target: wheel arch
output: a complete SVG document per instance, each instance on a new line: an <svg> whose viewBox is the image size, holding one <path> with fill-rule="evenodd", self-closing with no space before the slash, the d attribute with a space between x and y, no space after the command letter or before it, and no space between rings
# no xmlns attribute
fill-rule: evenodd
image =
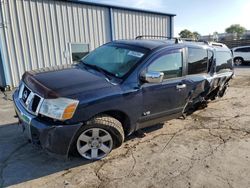
<svg viewBox="0 0 250 188"><path fill-rule="evenodd" d="M106 115L110 116L116 119L121 122L125 135L128 135L131 127L129 126L131 126L131 122L129 117L125 112L118 110L107 110L109 111L104 111L97 114L94 116Z"/></svg>
<svg viewBox="0 0 250 188"><path fill-rule="evenodd" d="M129 117L126 113L119 110L109 110L107 111L103 111L96 114L91 117L88 121L98 116L101 116L106 115L116 119L122 124L122 126L124 133L125 136L129 134L131 130L131 122ZM77 137L76 136L79 132L81 129L81 127L85 126L87 121L85 121L85 123L84 121L78 130L77 130L72 138L68 148L67 156L68 156L75 153L74 148L74 144L76 140Z"/></svg>
<svg viewBox="0 0 250 188"><path fill-rule="evenodd" d="M244 58L240 56L237 56L233 58L234 62L235 62L236 59L242 59L240 60L244 61Z"/></svg>

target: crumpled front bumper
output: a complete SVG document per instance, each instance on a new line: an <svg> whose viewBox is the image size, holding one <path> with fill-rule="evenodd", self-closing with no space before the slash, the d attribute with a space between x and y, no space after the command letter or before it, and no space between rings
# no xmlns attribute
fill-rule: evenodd
<svg viewBox="0 0 250 188"><path fill-rule="evenodd" d="M15 110L19 120L19 125L22 126L23 131L28 139L29 139L32 143L41 145L41 147L49 152L54 154L68 156L69 153L70 147L77 132L82 125L82 123L75 124L71 125L55 125L42 121L41 121L35 116L26 111L26 110L22 105L20 102L18 95L18 90L13 94L13 98Z"/></svg>

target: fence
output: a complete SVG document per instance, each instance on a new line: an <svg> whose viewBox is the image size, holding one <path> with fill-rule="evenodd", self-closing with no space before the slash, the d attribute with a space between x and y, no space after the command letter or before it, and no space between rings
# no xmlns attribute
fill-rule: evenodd
<svg viewBox="0 0 250 188"><path fill-rule="evenodd" d="M220 41L220 42L225 44L230 48L241 46L244 46L249 45L250 47L250 39L242 39L240 40L223 41Z"/></svg>

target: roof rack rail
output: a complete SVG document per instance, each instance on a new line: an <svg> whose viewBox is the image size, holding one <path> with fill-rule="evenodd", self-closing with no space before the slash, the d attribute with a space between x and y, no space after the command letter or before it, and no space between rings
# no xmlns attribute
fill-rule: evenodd
<svg viewBox="0 0 250 188"><path fill-rule="evenodd" d="M169 40L174 40L175 42L175 44L177 44L185 42L198 42L203 43L210 46L223 47L228 47L225 44L216 42L203 40L199 40L192 38L181 38L171 37L155 35L140 35L135 38L137 40L138 40L146 38L151 38L155 39L157 38L161 38Z"/></svg>
<svg viewBox="0 0 250 188"><path fill-rule="evenodd" d="M161 38L171 40L171 39L175 40L175 43L178 44L179 43L183 43L181 42L183 41L178 38L174 38L165 36L151 35L138 35L140 36L136 36L135 40L139 40L145 38Z"/></svg>
<svg viewBox="0 0 250 188"><path fill-rule="evenodd" d="M183 43L184 41L189 42L202 42L206 44L209 44L208 41L199 40L192 38L186 38L170 37L165 36L151 35L139 35L141 36L137 36L135 39L137 40L145 38L157 38L170 39L168 40L174 39L175 41L175 43Z"/></svg>
<svg viewBox="0 0 250 188"><path fill-rule="evenodd" d="M208 45L220 47L227 47L225 44L216 42L208 42Z"/></svg>
<svg viewBox="0 0 250 188"><path fill-rule="evenodd" d="M190 42L200 42L196 40L198 39L190 38L179 38L180 40Z"/></svg>
<svg viewBox="0 0 250 188"><path fill-rule="evenodd" d="M228 47L223 43L222 43L211 41L202 40L198 40L198 42L202 42L210 46L223 47Z"/></svg>
<svg viewBox="0 0 250 188"><path fill-rule="evenodd" d="M135 40L136 38L136 40L146 38L160 38L171 39L171 37L156 35L138 35L140 36L136 36Z"/></svg>

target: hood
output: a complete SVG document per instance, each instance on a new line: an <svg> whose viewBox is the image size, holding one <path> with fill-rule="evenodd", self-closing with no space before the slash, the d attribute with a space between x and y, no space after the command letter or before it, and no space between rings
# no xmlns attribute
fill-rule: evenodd
<svg viewBox="0 0 250 188"><path fill-rule="evenodd" d="M102 74L94 71L89 71L76 65L64 65L62 66L50 67L24 73L23 80L31 90L43 97L47 98L66 97L74 95L87 91L96 90L115 86L109 82Z"/></svg>

